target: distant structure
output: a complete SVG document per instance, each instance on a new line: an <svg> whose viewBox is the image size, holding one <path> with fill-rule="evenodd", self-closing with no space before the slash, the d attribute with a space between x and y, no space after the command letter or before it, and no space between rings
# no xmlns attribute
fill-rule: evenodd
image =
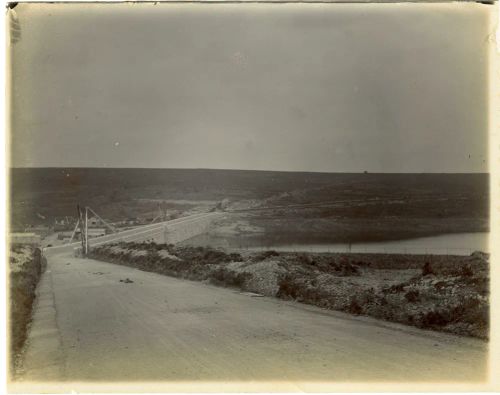
<svg viewBox="0 0 500 395"><path fill-rule="evenodd" d="M150 223L152 224L155 222L163 222L168 220L167 203L164 201L160 202L162 203L158 203L158 212L157 216L152 219Z"/></svg>
<svg viewBox="0 0 500 395"><path fill-rule="evenodd" d="M230 201L229 199L225 198L216 204L212 211L218 210L222 210L222 211L226 210L229 205Z"/></svg>
<svg viewBox="0 0 500 395"><path fill-rule="evenodd" d="M65 217L55 217L54 220L54 231L58 232L59 231L64 231L71 230L74 226L77 220L73 217L63 216Z"/></svg>
<svg viewBox="0 0 500 395"><path fill-rule="evenodd" d="M58 240L69 240L73 236L73 232L71 231L63 231L58 233ZM80 235L79 232L76 232L74 236L75 239L78 240L80 239Z"/></svg>
<svg viewBox="0 0 500 395"><path fill-rule="evenodd" d="M93 227L89 227L87 231L87 234L89 238L98 237L103 236L107 234L106 229L106 228L99 227L101 228Z"/></svg>
<svg viewBox="0 0 500 395"><path fill-rule="evenodd" d="M31 232L29 233L11 233L9 236L9 240L11 245L19 245L21 244L26 245L39 246L41 243L41 236Z"/></svg>
<svg viewBox="0 0 500 395"><path fill-rule="evenodd" d="M38 235L42 238L46 237L47 236L51 233L51 228L45 225L33 225L35 226L30 226L24 229L24 233L33 233Z"/></svg>
<svg viewBox="0 0 500 395"><path fill-rule="evenodd" d="M99 226L100 222L101 223L99 219L95 217L89 217L88 220L88 227L94 227Z"/></svg>
<svg viewBox="0 0 500 395"><path fill-rule="evenodd" d="M116 228L101 217L91 208L87 206L82 208L78 203L77 207L78 219L68 243L71 243L74 238L79 236L82 244L82 252L87 255L89 246L88 239L95 237L103 236L108 233L106 227L112 233L117 232ZM89 218L89 213L93 214L93 216ZM107 226L103 229L102 225ZM96 226L101 225L101 228Z"/></svg>

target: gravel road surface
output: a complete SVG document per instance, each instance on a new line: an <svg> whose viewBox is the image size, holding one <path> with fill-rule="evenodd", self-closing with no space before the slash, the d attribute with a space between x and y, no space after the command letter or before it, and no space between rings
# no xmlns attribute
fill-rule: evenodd
<svg viewBox="0 0 500 395"><path fill-rule="evenodd" d="M181 280L117 265L60 254L48 257L49 266L40 285L40 295L25 357L25 369L18 380L80 381L242 381L286 381L295 383L317 381L349 382L354 381L480 381L486 379L487 343L476 339L462 338L324 310L312 306L249 294L196 282Z"/></svg>

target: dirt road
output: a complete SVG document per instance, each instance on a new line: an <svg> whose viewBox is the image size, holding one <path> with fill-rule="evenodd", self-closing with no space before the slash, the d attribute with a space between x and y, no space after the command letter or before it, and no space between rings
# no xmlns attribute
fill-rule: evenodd
<svg viewBox="0 0 500 395"><path fill-rule="evenodd" d="M282 380L298 383L314 380L339 382L354 381L475 381L485 379L487 360L487 344L482 341L423 331L364 318L358 318L309 306L263 297L257 297L205 284L181 280L112 264L60 255L49 257L48 269L40 286L40 296L34 319L22 380L81 381L167 381L198 380L239 381Z"/></svg>

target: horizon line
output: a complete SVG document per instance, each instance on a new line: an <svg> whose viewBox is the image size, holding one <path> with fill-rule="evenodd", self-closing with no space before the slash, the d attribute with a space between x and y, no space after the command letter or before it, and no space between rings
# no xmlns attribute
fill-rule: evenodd
<svg viewBox="0 0 500 395"><path fill-rule="evenodd" d="M9 166L8 169L97 169L120 170L188 170L221 171L238 171L261 172L301 173L335 174L490 174L489 171L450 172L440 171L417 171L407 172L373 171L368 170L358 171L326 171L304 170L292 170L248 169L226 168L201 168L163 167L124 167L92 166L83 167L81 166Z"/></svg>

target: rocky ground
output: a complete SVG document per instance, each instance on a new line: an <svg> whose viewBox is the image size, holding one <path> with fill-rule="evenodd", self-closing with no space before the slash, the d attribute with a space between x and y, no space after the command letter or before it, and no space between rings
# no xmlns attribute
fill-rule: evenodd
<svg viewBox="0 0 500 395"><path fill-rule="evenodd" d="M225 252L209 248L147 243L120 243L94 248L90 254L93 258L134 267L148 271L200 281L209 281L218 285L236 287L243 290L315 305L325 308L363 315L419 327L487 339L489 327L489 256L477 252L469 256L408 255L388 254L279 253L274 251L242 254Z"/></svg>

